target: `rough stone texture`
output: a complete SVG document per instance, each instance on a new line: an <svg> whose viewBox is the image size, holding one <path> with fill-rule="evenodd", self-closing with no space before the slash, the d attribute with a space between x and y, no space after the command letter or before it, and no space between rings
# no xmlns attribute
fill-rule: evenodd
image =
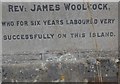
<svg viewBox="0 0 120 84"><path fill-rule="evenodd" d="M58 82L62 81L69 82L86 82L86 81L90 82L94 81L95 82L101 82L99 81L108 82L117 82L118 80L117 75L118 71L117 62L118 62L117 55L118 54L117 51L110 51L106 52L102 51L101 52L89 51L84 51L80 52L79 50L79 54L75 54L71 52L61 53L54 53L52 57L51 55L50 52L44 55L44 57L47 57L41 60L40 58L41 58L42 57L37 55L40 53L34 54L30 53L24 54L26 53L19 55L21 54L11 55L13 56L5 55L3 57L2 76L3 76L2 80L5 82L53 82L57 81ZM96 54L96 56L90 56L91 55L95 54L94 55ZM103 57L107 55L109 57ZM98 54L99 56L98 58L97 56ZM114 59L113 57L114 55ZM39 58L37 57L41 57Z"/></svg>
<svg viewBox="0 0 120 84"><path fill-rule="evenodd" d="M15 24L14 26L9 26L4 25L2 28L2 34L5 35L19 35L22 37L23 35L30 34L36 35L36 34L40 33L41 36L46 35L46 36L51 33L56 35L60 33L60 34L64 34L64 33L69 36L66 38L61 38L47 39L43 37L42 38L42 39L22 39L2 40L3 44L2 43L3 48L2 71L2 81L5 82L118 82L120 78L119 76L120 72L118 65L119 60L118 57L118 52L115 50L119 48L118 47L117 43L118 43L118 11L115 11L119 9L118 8L118 3L107 3L109 6L108 10L98 10L94 11L89 8L90 4L91 3L70 3L75 5L80 4L82 4L86 6L88 10L86 11L80 10L82 11L72 11L74 10L66 11L64 9L64 3L56 3L61 5L61 10L56 12L41 12L43 11L38 12L34 12L30 11L30 9L33 5L34 4L57 4L55 3L19 3L14 3L10 2L12 3L3 3L2 6L3 6L2 13L3 13L2 18L3 21L8 21L8 24L12 19ZM31 25L29 24L28 26L24 25L18 25L17 26L16 21L22 21L20 22L28 21L28 22L40 20L40 21L49 20L57 20L61 19L66 22L66 20L73 20L78 19L82 20L87 19L95 19L96 17L100 22L100 19L114 19L114 23L108 24L103 24L99 23L97 24L77 24L69 25L65 23L66 24L60 25ZM8 6L9 4L13 5L18 4L16 5L21 5L21 4L25 6L27 11L16 13L18 12L8 12ZM95 37L92 38L88 35L92 32L96 34L98 31L99 35L102 31L106 31L104 33L108 32L108 30L112 31L114 33L113 37ZM69 37L70 33L80 34L80 35L85 32L86 34L86 38L82 38L82 36L80 36L73 38ZM98 4L100 3L96 3L94 4ZM83 50L79 50L81 49L85 49ZM90 49L89 50L85 50L86 49ZM49 50L51 51L46 51ZM111 51L106 51L109 50Z"/></svg>
<svg viewBox="0 0 120 84"><path fill-rule="evenodd" d="M117 73L118 77L118 84L120 83L120 61L118 64L118 75Z"/></svg>

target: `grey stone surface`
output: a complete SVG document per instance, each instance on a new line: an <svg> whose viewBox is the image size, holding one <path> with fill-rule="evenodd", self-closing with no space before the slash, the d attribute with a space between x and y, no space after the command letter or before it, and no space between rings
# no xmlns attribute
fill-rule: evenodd
<svg viewBox="0 0 120 84"><path fill-rule="evenodd" d="M41 2L35 3L37 2L25 3L19 2L12 3L14 2L5 3L5 1L2 5L2 37L3 35L2 42L2 51L3 49L2 56L2 81L5 82L118 82L118 74L119 70L117 64L119 62L118 55L118 3L84 3L80 2L76 3L72 2L71 3L67 2L67 3L62 2L60 3L56 2L52 3L48 2L41 3ZM39 7L44 4L49 5L53 4L53 7L57 7L54 5L60 5L60 11L31 11L31 8L35 5ZM65 11L65 4L73 4L73 6L79 5L83 7L81 10L73 10ZM93 7L98 7L99 4L107 4L107 8L103 9L98 9L94 10ZM70 21L83 21L79 24L69 24ZM37 22L39 21L42 23L39 25L32 25L31 22ZM98 25L92 22L98 19ZM9 7L14 7L14 10L10 11ZM60 38L58 37L58 33L64 37ZM62 20L64 24L58 24ZM87 10L84 10L84 6L87 7ZM47 25L43 21L48 21ZM102 20L106 21L103 23L100 21ZM76 35L72 36L71 37L71 33ZM54 21L58 23L54 25ZM13 26L9 23L14 23ZM104 34L103 37L98 37ZM21 10L23 6L23 12ZM4 22L8 24L4 25ZM20 37L21 38L17 38L17 36ZM16 9L17 7L19 10ZM92 37L91 35L92 32ZM85 38L84 36L85 33ZM7 40L6 38L7 35Z"/></svg>
<svg viewBox="0 0 120 84"><path fill-rule="evenodd" d="M52 3L46 2L40 3L42 2L34 3L25 3L21 2L17 3L7 3L7 2L2 4L3 8L2 9L3 16L2 14L2 21L8 23L8 24L13 22L16 25L11 26L3 25L2 30L2 34L3 38L2 40L3 50L2 48L3 53L12 53L16 52L33 51L38 51L44 52L44 51L53 49L54 50L58 50L77 49L89 49L108 50L117 50L118 48L118 3L107 2L105 3L103 2L99 3L89 3L78 2L69 3L72 5L81 5L87 7L91 4L93 6L94 4L96 8L99 4L107 4L107 10L101 10L97 9L95 10L87 8L87 10L72 10L66 11L65 8L64 4L70 4L68 3L70 2L63 3L65 2L58 3L56 2ZM59 11L30 11L31 7L32 9L35 3L36 6L49 5L53 5L53 9L57 3L61 6ZM68 24L67 25L66 20L70 21L70 20L74 21L75 20L82 20L86 22L92 19L97 19L99 23L95 24ZM24 10L26 8L27 11L9 12L9 5L16 6L24 6ZM45 25L43 21L47 21L50 20L50 23L55 20L63 20L64 24L62 25L54 24L56 25L48 25L50 24ZM19 35L20 39L5 40L4 35L13 37ZM107 36L99 37L103 31L104 34L107 33L113 32L113 36ZM19 25L17 27L17 21L22 22L27 21L29 25L23 25L25 26ZM31 21L35 22L40 21L41 21L41 25L31 25ZM24 39L26 34L30 38L30 35L33 35L33 39ZM59 38L57 34L62 34L60 35L66 34L66 37ZM110 19L114 20L113 23L107 23L109 18ZM94 37L90 37L90 33L94 33L97 35ZM42 34L42 39L38 39L38 35L41 36ZM101 23L101 19L102 20L105 19L105 23ZM52 38L50 34L54 34L54 38ZM76 36L71 37L71 33L72 33ZM85 32L85 36L84 38L84 34ZM99 35L96 34L98 33ZM77 36L75 35L78 34Z"/></svg>
<svg viewBox="0 0 120 84"><path fill-rule="evenodd" d="M3 57L3 65L2 67L3 71L2 76L3 76L2 80L5 82L27 82L50 82L59 81L59 82L64 80L64 82L83 82L87 80L90 82L90 81L94 81L99 82L99 81L110 82L117 82L118 78L117 77L118 69L117 65L118 59L117 57L118 53L117 51L110 51L106 52L102 51L98 53L97 51L97 55L95 51L84 51L80 52L79 50L79 54L69 53L65 53L67 54L62 53L60 53L64 55L56 55L59 53L53 54L55 55L50 58L50 54L45 55L46 58L42 59L42 60L37 58L38 57L38 53L37 55L33 54L12 55L13 56L5 55ZM91 55L90 57L91 53L96 55L96 57L92 56ZM32 57L37 57L33 61ZM73 56L71 55L74 55L74 61L73 58L69 58ZM61 60L62 57L64 57L64 60ZM97 57L97 56L99 53L99 57ZM105 55L103 56L102 52ZM84 53L84 57L82 57L83 55ZM20 58L17 57L21 56L20 57ZM100 55L101 53L102 55ZM114 55L114 59L113 57ZM63 76L63 80L62 78ZM107 55L109 56L106 56ZM49 59L51 60L48 60Z"/></svg>

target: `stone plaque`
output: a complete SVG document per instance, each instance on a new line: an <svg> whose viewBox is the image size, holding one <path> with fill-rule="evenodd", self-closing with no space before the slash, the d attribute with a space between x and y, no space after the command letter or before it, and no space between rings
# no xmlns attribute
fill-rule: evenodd
<svg viewBox="0 0 120 84"><path fill-rule="evenodd" d="M34 51L55 50L79 49L85 49L92 50L90 49L99 50L116 50L118 47L118 11L117 13L118 7L118 3L90 3L74 2L76 3L63 2L57 3L59 2L55 2L47 3L49 2L27 3L13 3L11 2L9 3L6 2L1 5L3 6L2 13L2 33L3 47L3 51L4 53L13 52Z"/></svg>
<svg viewBox="0 0 120 84"><path fill-rule="evenodd" d="M108 2L51 2L3 2L2 5L2 63L2 81L5 82L116 82L117 84L118 78L118 68L117 63L119 62L118 55L118 3Z"/></svg>

